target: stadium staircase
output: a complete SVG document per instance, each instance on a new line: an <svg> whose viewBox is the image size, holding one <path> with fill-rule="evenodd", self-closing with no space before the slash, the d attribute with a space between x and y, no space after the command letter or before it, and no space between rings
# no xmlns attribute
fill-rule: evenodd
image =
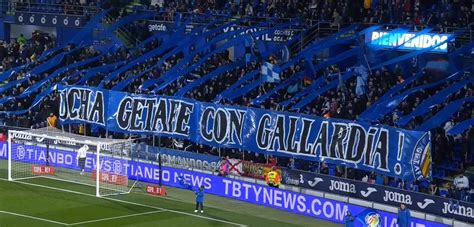
<svg viewBox="0 0 474 227"><path fill-rule="evenodd" d="M140 43L140 41L130 30L123 26L122 26L115 30L114 33L118 39L120 39L126 47L130 48L134 47ZM127 15L133 14L135 12L135 8L141 6L140 2L138 0L135 0L131 1L126 5L124 7L126 10ZM120 15L118 16L113 16L111 11L105 17L103 21L103 25L106 27L110 26L113 22L117 21L120 19Z"/></svg>

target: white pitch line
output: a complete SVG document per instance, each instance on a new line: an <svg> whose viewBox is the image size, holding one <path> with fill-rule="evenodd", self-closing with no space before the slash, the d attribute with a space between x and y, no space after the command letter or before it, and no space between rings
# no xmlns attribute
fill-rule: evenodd
<svg viewBox="0 0 474 227"><path fill-rule="evenodd" d="M186 215L204 219L221 222L224 223L242 227L247 227L247 225L236 223L214 218L203 216L198 215L184 212L180 211L174 210L158 207L146 205L128 201L111 198L104 197L104 199L106 199L114 201L127 203L135 205L141 206L158 209L164 210L170 212Z"/></svg>
<svg viewBox="0 0 474 227"><path fill-rule="evenodd" d="M85 224L93 223L98 222L110 220L125 218L130 217L145 215L150 214L157 213L166 212L168 211L162 210L157 210L153 211L134 214L118 216L114 217L105 218L92 220L80 222L75 222L77 223L68 224L71 226Z"/></svg>
<svg viewBox="0 0 474 227"><path fill-rule="evenodd" d="M63 222L55 221L47 219L36 217L28 215L22 214L11 212L0 210L0 213L8 214L10 215L22 217L32 219L55 224L67 226L69 224Z"/></svg>
<svg viewBox="0 0 474 227"><path fill-rule="evenodd" d="M246 227L247 225L237 223L223 220L195 214L188 213L180 211L153 206L137 203L128 201L105 197L100 197L100 198L113 201L125 203L139 206L151 208L159 210L162 210L170 212L175 213L191 216L198 218L210 220L219 222L233 225L242 227ZM99 198L94 195L89 194L80 192L73 191L65 189L51 187L43 185L28 183L29 182L16 181L12 181L10 182L33 186L45 188L53 190L61 191L92 197L97 198ZM6 179L1 179L0 177L0 180L5 181L9 181Z"/></svg>

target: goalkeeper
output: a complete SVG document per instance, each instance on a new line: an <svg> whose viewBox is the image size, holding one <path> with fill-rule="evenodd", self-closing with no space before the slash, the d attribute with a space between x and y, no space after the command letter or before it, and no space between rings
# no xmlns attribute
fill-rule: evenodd
<svg viewBox="0 0 474 227"><path fill-rule="evenodd" d="M88 149L89 149L88 145L84 145L78 150L76 158L78 162L78 164L81 170L81 173L79 174L83 175L84 174L85 164L87 153Z"/></svg>

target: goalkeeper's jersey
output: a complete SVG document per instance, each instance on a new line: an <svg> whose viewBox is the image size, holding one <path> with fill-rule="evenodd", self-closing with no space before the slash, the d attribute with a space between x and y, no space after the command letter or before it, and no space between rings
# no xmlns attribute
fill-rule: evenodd
<svg viewBox="0 0 474 227"><path fill-rule="evenodd" d="M80 158L86 158L87 153L87 149L83 147L82 147L80 148L79 148L77 156L78 160Z"/></svg>

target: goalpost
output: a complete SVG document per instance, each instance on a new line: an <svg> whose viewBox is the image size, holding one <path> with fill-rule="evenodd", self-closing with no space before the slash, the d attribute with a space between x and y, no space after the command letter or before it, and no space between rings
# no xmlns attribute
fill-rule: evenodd
<svg viewBox="0 0 474 227"><path fill-rule="evenodd" d="M47 180L54 180L73 183L72 187L68 187L68 189L84 191L85 188L87 193L95 194L97 197L130 193L137 181L129 180L127 171L128 163L134 148L133 140L125 140L107 139L77 135L69 133L53 128L43 128L22 131L10 130L8 133L8 180L13 181L26 180L30 183L35 184L53 183ZM85 158L81 158L78 151L82 148L87 150ZM80 187L77 185L86 185L90 187Z"/></svg>

